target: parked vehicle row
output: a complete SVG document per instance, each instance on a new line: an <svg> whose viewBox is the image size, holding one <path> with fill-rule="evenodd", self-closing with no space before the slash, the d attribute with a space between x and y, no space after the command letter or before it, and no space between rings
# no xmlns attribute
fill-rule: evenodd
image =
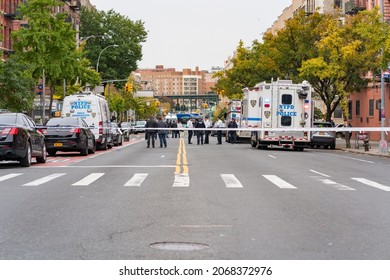
<svg viewBox="0 0 390 280"><path fill-rule="evenodd" d="M31 164L33 156L38 163L45 163L47 159L45 140L44 135L39 130L35 123L26 115L22 113L4 113L0 115L0 161L9 160L14 160L19 161L22 167L29 167Z"/></svg>
<svg viewBox="0 0 390 280"><path fill-rule="evenodd" d="M0 161L11 160L19 161L22 167L29 167L34 157L38 163L45 163L47 159L47 154L51 156L55 156L57 152L79 152L81 156L95 153L97 145L95 136L90 126L86 123L84 119L77 117L63 117L53 118L48 121L46 125L36 125L33 120L23 113L2 113L0 116ZM108 141L107 145L109 148L123 144L123 135L121 130L116 123L109 122L109 126Z"/></svg>

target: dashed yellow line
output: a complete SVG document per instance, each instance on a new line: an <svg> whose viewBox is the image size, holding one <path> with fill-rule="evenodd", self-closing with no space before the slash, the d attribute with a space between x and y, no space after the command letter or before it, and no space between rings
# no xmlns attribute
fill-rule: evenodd
<svg viewBox="0 0 390 280"><path fill-rule="evenodd" d="M189 173L187 157L186 154L185 143L184 139L181 138L180 140L179 147L177 155L176 166L175 174L187 174ZM181 167L183 167L183 172L181 172Z"/></svg>

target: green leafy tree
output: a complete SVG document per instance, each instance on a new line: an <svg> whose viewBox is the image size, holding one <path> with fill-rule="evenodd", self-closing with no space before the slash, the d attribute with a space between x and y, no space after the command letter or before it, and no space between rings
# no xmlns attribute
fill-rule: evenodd
<svg viewBox="0 0 390 280"><path fill-rule="evenodd" d="M235 55L232 59L233 67L216 73L214 77L218 79L215 88L216 91L221 94L228 97L229 99L242 98L242 89L246 87L251 87L262 81L271 79L273 76L277 76L277 68L273 60L270 51L273 50L267 47L267 46L256 41L253 42L251 48L244 47L243 41L240 41L235 53Z"/></svg>
<svg viewBox="0 0 390 280"><path fill-rule="evenodd" d="M123 79L123 77L128 77L130 73L137 69L137 62L142 59L142 43L146 41L147 33L144 27L144 23L140 21L133 21L126 17L112 10L107 12L102 11L82 9L81 15L80 34L81 38L85 38L92 36L85 45L86 57L96 65L98 60L99 54L101 54L99 62L99 72L103 80L108 80ZM103 49L111 45L118 45L118 47L113 47L101 53Z"/></svg>
<svg viewBox="0 0 390 280"><path fill-rule="evenodd" d="M62 84L64 79L71 81L76 81L79 76L84 83L96 84L99 79L98 75L86 66L87 62L81 57L81 52L76 50L75 31L72 27L71 23L66 22L67 14L61 13L53 14L53 10L64 3L53 0L30 0L19 6L20 17L28 20L28 28L22 28L12 33L14 41L15 54L22 60L32 65L33 68L32 75L35 80L42 78L44 72L47 83L50 87L51 98L49 108L51 108L52 98L55 93L56 85Z"/></svg>
<svg viewBox="0 0 390 280"><path fill-rule="evenodd" d="M31 76L32 69L30 65L23 63L19 61L15 58L7 59L4 63L0 61L0 108L5 109L16 112L20 112L27 111L31 110L33 106L33 102L35 95L34 90L35 80Z"/></svg>
<svg viewBox="0 0 390 280"><path fill-rule="evenodd" d="M326 28L320 33L321 39L317 42L318 56L307 60L302 63L302 67L298 69L301 77L310 81L316 92L324 103L326 107L326 120L330 122L333 112L339 104L344 111L344 116L348 116L347 103L347 95L352 92L359 91L362 87L366 86L368 81L365 77L366 73L376 67L380 67L380 54L381 50L380 46L384 44L385 38L382 33L387 28L381 21L378 10L361 12L354 16L347 17L345 24L340 25L336 18L327 21Z"/></svg>

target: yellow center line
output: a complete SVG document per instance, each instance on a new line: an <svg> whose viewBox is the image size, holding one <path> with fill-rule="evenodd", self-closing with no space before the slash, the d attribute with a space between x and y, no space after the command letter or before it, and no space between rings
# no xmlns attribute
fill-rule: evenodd
<svg viewBox="0 0 390 280"><path fill-rule="evenodd" d="M180 139L179 149L178 150L176 163L176 167L175 174L180 174L181 170L181 166L183 166L183 173L181 174L187 174L189 173L187 157L186 156L185 142L184 139Z"/></svg>

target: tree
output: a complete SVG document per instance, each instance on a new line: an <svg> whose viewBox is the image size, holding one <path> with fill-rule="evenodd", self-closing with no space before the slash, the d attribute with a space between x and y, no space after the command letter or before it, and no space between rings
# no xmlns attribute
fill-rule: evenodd
<svg viewBox="0 0 390 280"><path fill-rule="evenodd" d="M4 63L0 61L0 108L7 109L11 111L18 112L28 111L32 109L33 105L33 101L35 96L34 89L35 82L31 75L32 69L30 65L18 61L15 56L14 58L7 59Z"/></svg>
<svg viewBox="0 0 390 280"><path fill-rule="evenodd" d="M47 83L50 87L51 98L49 108L51 108L53 94L55 94L55 88L57 84L62 84L64 79L76 82L78 75L84 83L96 84L99 79L96 73L87 67L87 63L81 56L81 52L76 50L75 31L72 27L71 23L66 22L67 15L63 13L58 13L53 15L52 11L62 3L55 0L30 0L19 6L19 11L22 18L28 20L28 28L23 27L19 30L13 32L15 54L23 61L30 64L33 68L32 75L35 80L42 78L44 72Z"/></svg>
<svg viewBox="0 0 390 280"><path fill-rule="evenodd" d="M99 61L99 72L103 80L109 80L122 79L129 76L130 73L137 69L137 61L142 60L142 43L146 41L147 33L144 27L144 23L140 21L133 21L126 17L119 14L112 10L107 12L103 11L89 10L84 8L81 12L80 37L94 36L96 38L91 38L85 46L86 57L96 65L99 55L104 48L110 45L118 45L118 47L109 49L102 54Z"/></svg>
<svg viewBox="0 0 390 280"><path fill-rule="evenodd" d="M377 10L360 12L354 16L347 16L345 24L340 25L336 18L327 20L326 28L319 34L321 38L316 45L318 52L318 56L308 59L302 63L302 67L298 69L301 77L308 80L313 86L316 92L324 103L326 107L326 120L330 121L333 113L337 106L340 104L346 118L348 114L347 103L347 94L355 91L359 91L362 87L366 86L368 81L365 77L368 72L380 66L380 54L381 50L378 46L382 46L385 39L383 32L386 28L381 21L380 16Z"/></svg>
<svg viewBox="0 0 390 280"><path fill-rule="evenodd" d="M271 79L273 76L277 76L277 69L270 53L270 49L266 45L262 44L255 40L252 44L251 48L244 47L243 41L240 41L235 53L235 55L232 59L233 66L232 68L217 72L214 77L218 79L215 88L218 93L228 97L229 99L242 98L242 89L246 87L251 87L262 81Z"/></svg>

